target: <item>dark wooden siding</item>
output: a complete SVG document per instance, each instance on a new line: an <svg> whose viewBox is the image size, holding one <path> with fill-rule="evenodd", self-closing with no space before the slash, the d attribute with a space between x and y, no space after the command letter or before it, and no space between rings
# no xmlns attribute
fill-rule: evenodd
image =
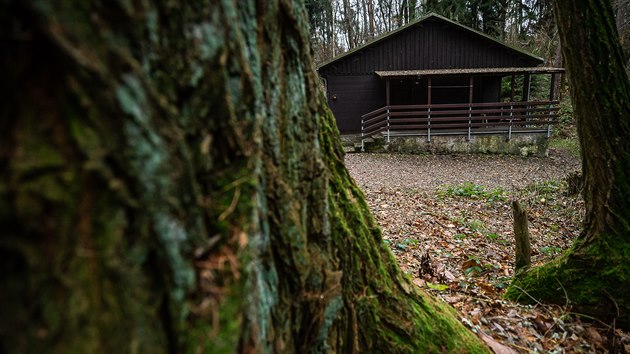
<svg viewBox="0 0 630 354"><path fill-rule="evenodd" d="M539 61L474 33L465 30L438 18L432 18L421 22L412 27L390 36L376 43L320 68L320 74L324 76L335 75L370 74L378 70L414 70L456 68L510 67L537 66Z"/></svg>
<svg viewBox="0 0 630 354"><path fill-rule="evenodd" d="M361 128L361 115L377 109L385 105L384 85L378 77L374 74L369 75L351 76L330 76L327 81L327 89L328 103L336 119L339 130L344 133L353 133L360 132Z"/></svg>

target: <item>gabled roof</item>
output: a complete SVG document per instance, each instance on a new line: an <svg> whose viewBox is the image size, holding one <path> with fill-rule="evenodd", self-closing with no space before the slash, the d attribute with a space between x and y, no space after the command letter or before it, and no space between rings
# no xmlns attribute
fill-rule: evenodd
<svg viewBox="0 0 630 354"><path fill-rule="evenodd" d="M404 31L430 19L437 19L448 23L449 24L492 42L502 47L515 51L522 55L529 57L542 63L545 59L534 55L524 50L508 44L487 34L463 25L445 17L434 13L430 13L422 17L396 29L387 33L381 35L363 44L322 63L317 66L318 70L341 59L358 52L382 41L396 34Z"/></svg>

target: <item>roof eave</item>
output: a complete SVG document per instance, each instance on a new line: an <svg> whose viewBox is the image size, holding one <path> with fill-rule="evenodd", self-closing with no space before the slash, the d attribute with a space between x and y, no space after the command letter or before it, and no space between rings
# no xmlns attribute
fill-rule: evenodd
<svg viewBox="0 0 630 354"><path fill-rule="evenodd" d="M467 75L480 76L504 76L516 74L546 74L563 73L566 71L562 68L550 67L508 67L504 68L486 68L442 69L411 70L375 71L376 75L382 78L391 79L396 79L414 77L445 76Z"/></svg>

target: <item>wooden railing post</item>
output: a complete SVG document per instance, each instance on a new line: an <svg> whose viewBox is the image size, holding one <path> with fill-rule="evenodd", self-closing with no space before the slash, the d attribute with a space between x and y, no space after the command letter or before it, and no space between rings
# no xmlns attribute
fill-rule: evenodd
<svg viewBox="0 0 630 354"><path fill-rule="evenodd" d="M550 100L550 104L548 106L549 113L548 116L547 136L547 138L550 138L551 134L551 128L552 124L553 112L554 105Z"/></svg>
<svg viewBox="0 0 630 354"><path fill-rule="evenodd" d="M468 119L469 117L468 124L468 136L467 140L470 141L471 139L471 133L472 115L472 105L473 104L469 103L469 108Z"/></svg>
<svg viewBox="0 0 630 354"><path fill-rule="evenodd" d="M513 115L513 108L514 110L513 102L510 106L510 117L509 121L508 136L508 141L511 140L512 129Z"/></svg>
<svg viewBox="0 0 630 354"><path fill-rule="evenodd" d="M470 143L471 137L472 117L472 111L473 91L473 83L474 81L472 76L470 76L469 83L469 100L468 119L469 117L468 124L468 140Z"/></svg>
<svg viewBox="0 0 630 354"><path fill-rule="evenodd" d="M428 142L431 142L431 109L430 105L427 109L427 138Z"/></svg>
<svg viewBox="0 0 630 354"><path fill-rule="evenodd" d="M387 143L390 143L390 92L390 81L388 78L386 81L386 104L387 108L386 112L387 124Z"/></svg>
<svg viewBox="0 0 630 354"><path fill-rule="evenodd" d="M387 123L387 143L390 143L390 108L391 107L387 106L387 112L386 110L387 117L386 115Z"/></svg>
<svg viewBox="0 0 630 354"><path fill-rule="evenodd" d="M431 111L432 81L431 77L428 77L427 82L428 84L427 89L428 87L427 94L427 140L430 144L431 140L431 135L430 137L431 129Z"/></svg>
<svg viewBox="0 0 630 354"><path fill-rule="evenodd" d="M362 116L361 121L361 152L364 152L364 119Z"/></svg>

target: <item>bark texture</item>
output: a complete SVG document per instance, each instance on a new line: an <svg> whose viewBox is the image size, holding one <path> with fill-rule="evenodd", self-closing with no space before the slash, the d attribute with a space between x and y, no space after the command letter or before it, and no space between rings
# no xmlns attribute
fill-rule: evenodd
<svg viewBox="0 0 630 354"><path fill-rule="evenodd" d="M527 212L523 210L520 204L517 200L512 200L513 225L515 240L515 271L518 271L528 267L531 265L531 246L529 228L528 223Z"/></svg>
<svg viewBox="0 0 630 354"><path fill-rule="evenodd" d="M572 99L581 147L582 155L586 212L584 230L566 255L547 265L534 269L530 273L515 281L508 293L512 298L527 298L522 289L537 299L574 304L579 311L611 321L617 320L619 324L627 328L630 324L630 221L630 83L624 68L624 60L611 6L608 1L586 0L582 1L554 0L554 8L561 38L563 55L570 83Z"/></svg>
<svg viewBox="0 0 630 354"><path fill-rule="evenodd" d="M416 289L398 268L360 192L343 165L343 154L333 118L327 107L311 63L304 10L290 1L167 1L4 1L0 2L2 97L0 124L0 266L5 275L0 279L0 351L10 353L182 353L332 353L487 352L487 348L456 320L454 311Z"/></svg>

